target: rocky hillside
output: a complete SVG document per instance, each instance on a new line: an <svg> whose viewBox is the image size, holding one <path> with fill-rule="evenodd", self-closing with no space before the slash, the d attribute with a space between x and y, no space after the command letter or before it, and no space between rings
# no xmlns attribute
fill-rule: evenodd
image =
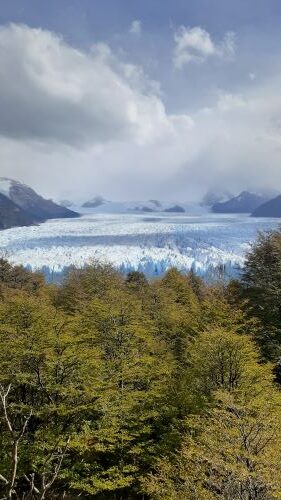
<svg viewBox="0 0 281 500"><path fill-rule="evenodd" d="M37 218L27 213L19 207L8 198L0 193L0 229L6 229L17 226L28 226L38 222Z"/></svg>
<svg viewBox="0 0 281 500"><path fill-rule="evenodd" d="M0 178L0 192L1 190L1 184L6 183L6 196L18 206L20 207L28 213L42 220L57 218L66 218L77 217L80 215L67 208L53 202L52 200L46 199L39 195L30 187L17 181L9 179Z"/></svg>
<svg viewBox="0 0 281 500"><path fill-rule="evenodd" d="M36 223L43 222L48 219L57 218L63 218L78 217L79 214L55 203L51 200L48 200L37 194L32 188L12 179L4 178L0 178L0 229L4 229L12 227L30 225Z"/></svg>

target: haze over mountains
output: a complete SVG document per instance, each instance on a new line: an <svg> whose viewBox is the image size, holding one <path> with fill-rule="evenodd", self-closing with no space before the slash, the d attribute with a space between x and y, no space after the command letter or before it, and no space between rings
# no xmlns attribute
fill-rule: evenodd
<svg viewBox="0 0 281 500"><path fill-rule="evenodd" d="M245 190L234 196L227 190L221 191L209 190L200 203L164 202L159 200L114 202L106 200L101 196L97 196L81 204L82 209L91 209L96 211L109 212L155 212L178 213L188 213L193 214L195 209L198 214L205 210L215 213L228 214L250 214L257 217L281 217L281 198L278 193L273 190L268 190L258 193Z"/></svg>
<svg viewBox="0 0 281 500"><path fill-rule="evenodd" d="M258 217L281 217L281 195L272 192L256 193L245 191L236 196L232 196L229 191L208 192L200 203L165 202L154 199L143 201L129 201L117 202L109 201L101 196L96 196L89 200L76 205L67 200L58 204L37 194L31 187L12 179L0 177L0 229L5 229L17 226L26 226L43 222L48 219L71 218L76 217L88 211L107 213L163 213L197 215L210 211L214 213L236 214L245 213Z"/></svg>
<svg viewBox="0 0 281 500"><path fill-rule="evenodd" d="M251 213L255 210L261 205L270 199L270 197L262 194L253 193L246 191L242 191L240 194L227 200L227 201L215 203L212 207L212 211L215 213Z"/></svg>
<svg viewBox="0 0 281 500"><path fill-rule="evenodd" d="M254 193L246 191L242 191L239 195L233 197L226 201L215 203L212 207L212 212L217 213L238 213L250 213L254 217L281 217L281 195L278 195L275 191L260 193Z"/></svg>
<svg viewBox="0 0 281 500"><path fill-rule="evenodd" d="M202 206L212 207L216 204L219 203L223 203L228 201L235 196L228 190L222 190L216 189L214 190L208 190L204 196L203 197L201 202Z"/></svg>
<svg viewBox="0 0 281 500"><path fill-rule="evenodd" d="M118 212L129 212L150 213L154 212L179 213L191 212L195 207L200 208L195 204L188 203L170 202L165 202L154 199L150 200L138 201L132 201L114 202L105 200L101 197L95 197L94 199L89 201L82 204L82 209L95 209L98 211L113 213Z"/></svg>

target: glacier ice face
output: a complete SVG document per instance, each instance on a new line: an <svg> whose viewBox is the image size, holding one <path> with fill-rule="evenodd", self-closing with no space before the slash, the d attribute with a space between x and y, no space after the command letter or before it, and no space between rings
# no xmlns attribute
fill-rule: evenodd
<svg viewBox="0 0 281 500"><path fill-rule="evenodd" d="M280 221L273 219L256 219L243 215L231 215L203 214L199 215L173 214L126 214L93 213L84 215L79 219L57 219L35 226L9 229L0 232L0 253L8 258L11 262L28 266L33 269L44 269L47 274L59 273L71 265L82 266L93 259L111 263L117 268L125 272L132 269L144 271L149 276L160 275L169 268L175 266L182 270L188 270L192 268L201 275L205 275L218 266L224 265L230 274L239 266L243 265L245 252L249 247L250 242L254 240L258 230L265 230L279 226Z"/></svg>

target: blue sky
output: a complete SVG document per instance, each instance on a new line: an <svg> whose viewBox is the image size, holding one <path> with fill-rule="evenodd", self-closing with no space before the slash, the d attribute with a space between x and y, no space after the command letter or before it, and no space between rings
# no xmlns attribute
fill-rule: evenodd
<svg viewBox="0 0 281 500"><path fill-rule="evenodd" d="M256 189L274 186L281 190L280 153L281 100L279 96L281 69L281 0L141 0L1 0L0 19L0 103L2 111L0 119L0 158L3 174L17 177L54 196L87 196L101 194L113 198L135 197L196 198L209 188L220 188L236 191L243 188Z"/></svg>
<svg viewBox="0 0 281 500"><path fill-rule="evenodd" d="M40 26L66 34L71 37L73 41L77 41L77 32L81 30L81 37L86 38L96 33L101 36L107 36L116 31L124 31L131 19L141 19L150 32L166 31L167 25L171 22L177 24L202 25L215 33L220 33L228 29L235 29L255 27L260 30L267 29L271 32L274 25L278 30L281 7L279 0L271 0L267 2L263 0L210 0L198 0L194 1L180 0L141 0L50 0L46 1L42 0L13 0L5 1L1 0L1 23L12 22L22 22L32 26Z"/></svg>

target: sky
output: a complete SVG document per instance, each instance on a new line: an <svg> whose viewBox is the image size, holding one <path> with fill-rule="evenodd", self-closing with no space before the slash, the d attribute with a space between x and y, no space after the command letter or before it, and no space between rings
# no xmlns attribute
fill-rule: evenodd
<svg viewBox="0 0 281 500"><path fill-rule="evenodd" d="M199 199L207 190L228 190L235 194L244 189L261 190L273 188L281 192L281 1L277 0L50 0L0 0L0 175L17 179L30 185L47 197L79 201L101 195L110 200L137 200L153 199L186 201Z"/></svg>

